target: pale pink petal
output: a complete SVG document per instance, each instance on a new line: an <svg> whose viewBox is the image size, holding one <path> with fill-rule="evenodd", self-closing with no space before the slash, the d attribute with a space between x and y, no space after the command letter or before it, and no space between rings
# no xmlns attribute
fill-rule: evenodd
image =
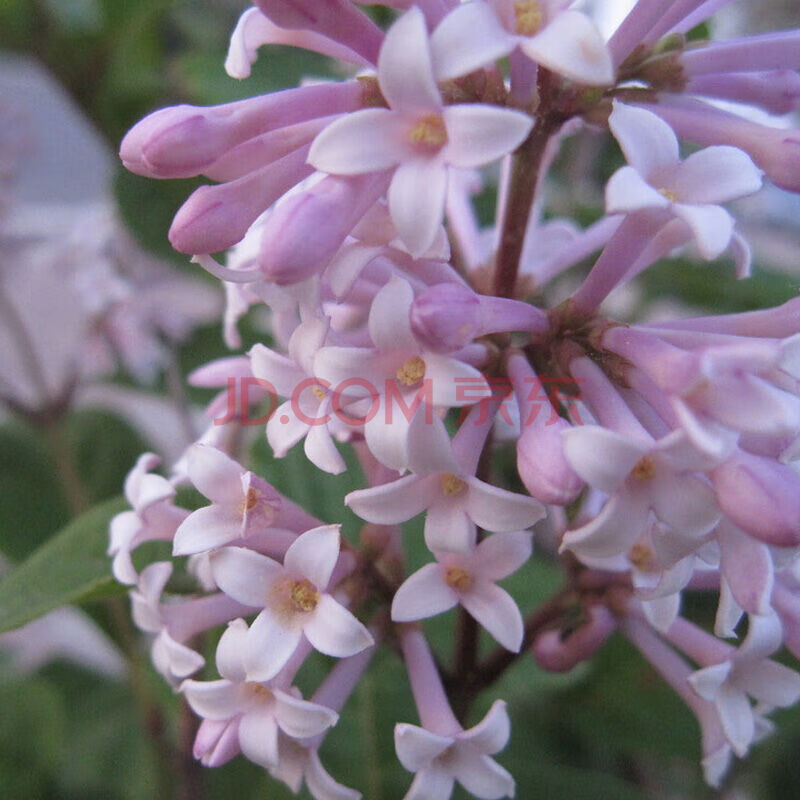
<svg viewBox="0 0 800 800"><path fill-rule="evenodd" d="M401 164L397 169L391 181L388 192L389 209L400 238L412 256L419 257L433 244L443 217L447 183L447 170L443 162L437 158L429 159L418 158Z"/></svg>
<svg viewBox="0 0 800 800"><path fill-rule="evenodd" d="M367 521L383 525L389 525L407 521L427 508L439 491L434 479L425 480L416 475L409 475L395 481L370 488L349 493L345 498L345 502L358 516Z"/></svg>
<svg viewBox="0 0 800 800"><path fill-rule="evenodd" d="M671 127L659 117L651 112L615 101L612 113L609 118L609 127L617 140L629 164L645 178L657 170L676 165L679 161L679 148L678 141Z"/></svg>
<svg viewBox="0 0 800 800"><path fill-rule="evenodd" d="M566 430L562 435L564 443L564 453L570 465L580 477L592 486L608 493L616 491L623 483L636 463L649 451L646 445L599 426L587 425Z"/></svg>
<svg viewBox="0 0 800 800"><path fill-rule="evenodd" d="M302 629L298 624L287 626L284 621L275 617L269 609L265 609L255 619L249 630L245 655L245 664L248 680L261 682L271 680L284 667L300 643L302 636Z"/></svg>
<svg viewBox="0 0 800 800"><path fill-rule="evenodd" d="M486 379L479 370L460 360L447 356L426 352L423 357L426 365L425 377L430 383L433 404L442 407L457 407L475 404L479 399L491 397L491 388Z"/></svg>
<svg viewBox="0 0 800 800"><path fill-rule="evenodd" d="M489 711L481 722L458 736L460 741L468 742L480 752L484 754L493 754L499 752L507 745L510 735L510 722L506 704L503 700L496 700L492 705Z"/></svg>
<svg viewBox="0 0 800 800"><path fill-rule="evenodd" d="M794 669L771 660L759 660L741 667L737 673L737 684L746 692L759 702L775 707L789 707L795 705L800 699L800 676Z"/></svg>
<svg viewBox="0 0 800 800"><path fill-rule="evenodd" d="M463 606L504 648L518 653L522 643L524 631L523 621L518 607L513 599L506 591L492 583L477 582L466 592L462 593L460 601Z"/></svg>
<svg viewBox="0 0 800 800"><path fill-rule="evenodd" d="M716 699L716 706L725 735L736 754L742 757L747 753L755 732L753 710L745 693L737 688L724 684L719 690Z"/></svg>
<svg viewBox="0 0 800 800"><path fill-rule="evenodd" d="M432 72L431 56L425 20L419 8L413 7L394 22L387 32L378 59L378 79L381 90L391 108L403 111L438 111L443 103Z"/></svg>
<svg viewBox="0 0 800 800"><path fill-rule="evenodd" d="M345 462L334 443L327 425L312 425L308 430L304 446L304 453L311 463L323 471L336 475L346 471L347 467Z"/></svg>
<svg viewBox="0 0 800 800"><path fill-rule="evenodd" d="M244 656L246 645L248 627L243 619L237 619L229 623L217 646L216 655L216 665L221 676L231 681L243 683L246 679L246 672L244 668Z"/></svg>
<svg viewBox="0 0 800 800"><path fill-rule="evenodd" d="M194 486L205 496L213 502L221 504L237 504L242 498L241 476L245 471L240 465L216 448L198 443L190 447L187 453L187 472Z"/></svg>
<svg viewBox="0 0 800 800"><path fill-rule="evenodd" d="M276 702L274 713L280 728L288 735L294 738L302 739L317 735L328 728L336 724L338 717L337 713L323 705L303 700L280 690L274 688L273 692Z"/></svg>
<svg viewBox="0 0 800 800"><path fill-rule="evenodd" d="M455 780L439 766L433 765L416 773L408 792L404 795L404 800L447 800L451 797Z"/></svg>
<svg viewBox="0 0 800 800"><path fill-rule="evenodd" d="M364 424L364 431L365 439L370 451L376 459L386 466L399 471L406 470L408 463L408 457L407 438L410 421L400 408L398 408L394 399L381 395L379 399L377 411L373 417Z"/></svg>
<svg viewBox="0 0 800 800"><path fill-rule="evenodd" d="M561 549L571 549L579 556L594 558L612 556L627 552L640 536L646 526L648 515L647 503L642 498L623 491L609 499L598 515L584 526L567 532L562 539Z"/></svg>
<svg viewBox="0 0 800 800"><path fill-rule="evenodd" d="M533 551L533 538L530 532L522 530L498 533L484 539L476 548L474 560L475 571L483 580L494 581L500 580L512 574L528 561Z"/></svg>
<svg viewBox="0 0 800 800"><path fill-rule="evenodd" d="M211 554L210 561L214 581L223 592L239 602L254 607L263 607L267 604L272 583L284 573L283 567L272 559L245 548L235 547L226 547Z"/></svg>
<svg viewBox="0 0 800 800"><path fill-rule="evenodd" d="M420 348L411 330L409 317L410 309L414 299L414 292L408 281L394 276L375 296L370 309L368 325L371 339L379 351L386 353L409 350L408 357L415 355Z"/></svg>
<svg viewBox="0 0 800 800"><path fill-rule="evenodd" d="M191 513L181 524L176 531L173 546L173 555L182 556L205 552L221 547L242 536L242 518L227 507L213 505L201 508Z"/></svg>
<svg viewBox="0 0 800 800"><path fill-rule="evenodd" d="M462 502L443 499L429 507L424 526L424 535L426 546L433 552L452 552L469 553L475 545L477 534L476 527L467 515Z"/></svg>
<svg viewBox="0 0 800 800"><path fill-rule="evenodd" d="M304 775L308 790L315 800L361 800L361 793L340 784L331 777L321 764L317 751L311 750L308 755L305 766Z"/></svg>
<svg viewBox="0 0 800 800"><path fill-rule="evenodd" d="M675 203L672 208L674 213L690 227L694 235L698 250L704 259L711 260L719 256L729 245L733 234L734 222L731 216L724 208L714 205L703 206Z"/></svg>
<svg viewBox="0 0 800 800"><path fill-rule="evenodd" d="M645 209L660 208L667 208L670 204L668 199L649 184L645 180L637 170L630 166L624 166L614 173L606 185L605 194L606 214L629 213Z"/></svg>
<svg viewBox="0 0 800 800"><path fill-rule="evenodd" d="M692 154L670 174L667 188L676 194L680 201L692 204L718 204L749 195L759 190L762 184L762 173L745 152L734 147L726 146L712 146Z"/></svg>
<svg viewBox="0 0 800 800"><path fill-rule="evenodd" d="M476 755L467 749L457 748L451 763L448 764L448 770L464 787L467 791L480 800L497 800L508 797L513 797L515 793L515 783L513 778L507 771L491 758L485 755Z"/></svg>
<svg viewBox="0 0 800 800"><path fill-rule="evenodd" d="M315 649L327 655L341 658L353 655L372 645L374 641L368 630L356 618L353 614L337 602L329 594L322 594L320 598L317 607L303 627L304 634Z"/></svg>
<svg viewBox="0 0 800 800"><path fill-rule="evenodd" d="M657 517L680 533L689 534L701 534L711 529L719 519L719 512L712 488L693 475L658 474L652 479L650 493L653 509Z"/></svg>
<svg viewBox="0 0 800 800"><path fill-rule="evenodd" d="M577 82L589 85L607 86L614 82L614 71L610 54L602 36L592 21L585 15L576 11L565 11L560 13L536 35L519 39L520 47L526 55L548 68Z"/></svg>
<svg viewBox="0 0 800 800"><path fill-rule="evenodd" d="M299 536L289 547L284 558L284 568L290 575L306 577L320 592L327 588L332 573L338 559L340 550L340 525L326 525L309 530Z"/></svg>
<svg viewBox="0 0 800 800"><path fill-rule="evenodd" d="M721 524L716 532L716 538L720 547L720 572L724 577L738 605L750 614L766 614L770 608L770 602L774 581L774 572L773 563L768 547L761 542L749 536L731 524Z"/></svg>
<svg viewBox="0 0 800 800"><path fill-rule="evenodd" d="M720 689L729 678L732 668L732 662L726 661L698 670L688 677L688 681L696 693L704 699L713 702L718 695Z"/></svg>
<svg viewBox="0 0 800 800"><path fill-rule="evenodd" d="M227 680L205 681L186 680L182 684L180 690L184 695L189 705L196 714L206 719L221 720L227 720L241 712L242 708L240 685Z"/></svg>
<svg viewBox="0 0 800 800"><path fill-rule="evenodd" d="M659 631L666 632L672 624L676 618L680 609L681 599L680 593L674 594L645 601L643 601L642 605L646 618L655 629Z"/></svg>
<svg viewBox="0 0 800 800"><path fill-rule="evenodd" d="M248 353L253 376L269 383L277 394L281 397L287 398L291 397L297 385L307 377L303 370L291 359L268 348L262 344L255 344Z"/></svg>
<svg viewBox="0 0 800 800"><path fill-rule="evenodd" d="M428 407L422 405L411 420L408 437L409 468L418 475L430 475L438 473L456 474L460 472L460 466L456 460L447 430L442 419Z"/></svg>
<svg viewBox="0 0 800 800"><path fill-rule="evenodd" d="M395 594L392 604L391 618L397 622L407 622L430 617L447 611L458 604L458 597L454 590L443 579L441 564L431 563L426 565L406 579Z"/></svg>
<svg viewBox="0 0 800 800"><path fill-rule="evenodd" d="M544 506L532 497L511 492L470 477L466 479L469 486L466 505L468 515L481 528L495 532L517 531L529 527L545 516Z"/></svg>
<svg viewBox="0 0 800 800"><path fill-rule="evenodd" d="M259 765L267 768L276 766L279 762L278 739L278 726L273 714L265 709L255 709L244 715L240 722L239 729L239 741L243 754L250 760Z"/></svg>
<svg viewBox="0 0 800 800"><path fill-rule="evenodd" d="M404 140L407 124L397 112L383 108L371 108L353 112L336 120L315 137L309 153L308 162L317 169L330 174L349 175L383 171L398 164L408 152Z"/></svg>
<svg viewBox="0 0 800 800"><path fill-rule="evenodd" d="M442 152L442 157L448 164L458 168L468 169L486 165L513 151L524 141L531 129L533 122L532 118L521 112L478 103L447 106L442 113L448 136L448 142Z"/></svg>
<svg viewBox="0 0 800 800"><path fill-rule="evenodd" d="M417 772L426 768L453 743L454 739L435 734L423 728L405 723L399 723L395 726L394 735L395 749L399 761L408 771Z"/></svg>
<svg viewBox="0 0 800 800"><path fill-rule="evenodd" d="M487 3L471 2L457 7L444 18L431 35L430 42L434 73L438 81L453 79L470 73L510 53L516 43L515 39L500 23L495 13Z"/></svg>
<svg viewBox="0 0 800 800"><path fill-rule="evenodd" d="M309 424L303 421L296 415L295 402L290 400L279 406L267 422L266 429L267 440L276 457L280 458L285 456L289 450L309 432L310 428Z"/></svg>
<svg viewBox="0 0 800 800"><path fill-rule="evenodd" d="M386 358L379 355L375 350L366 348L329 346L320 349L314 359L314 376L330 383L333 390L338 390L342 383L355 379L366 382L374 392L382 392L388 371ZM349 383L343 389L343 394L362 397L370 394L363 387Z"/></svg>

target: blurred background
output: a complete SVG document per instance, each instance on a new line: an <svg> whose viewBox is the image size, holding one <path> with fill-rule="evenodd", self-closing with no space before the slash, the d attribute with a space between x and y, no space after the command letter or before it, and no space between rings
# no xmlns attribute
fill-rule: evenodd
<svg viewBox="0 0 800 800"><path fill-rule="evenodd" d="M115 156L120 139L132 124L157 107L179 103L217 104L297 84L305 76L335 76L335 65L321 57L279 47L263 52L247 82L231 80L222 69L229 36L246 0L1 0L0 5L0 574L9 573L82 512L104 501L117 510L125 476L143 451L154 451L170 464L203 429L202 406L210 394L185 385L190 370L227 352L221 334L222 288L170 249L166 235L172 216L196 182L147 180L122 171ZM243 758L217 770L201 770L190 759L194 722L152 667L130 621L124 591L105 578L82 607L64 607L0 638L0 796L5 800L143 800L150 798L285 798L289 792ZM525 657L476 705L478 715L499 695L510 703L514 735L500 761L517 777L519 798L567 798L571 800L722 797L739 800L797 797L800 784L800 709L777 714L778 732L735 769L723 792L715 793L701 783L699 733L691 714L624 642L614 639L594 662L564 675L547 675ZM682 258L661 265L615 299L617 313L634 317L705 311L725 312L775 306L796 295L800 284L800 200L769 188L737 208L741 231L755 248L754 278L736 282L730 261L701 266ZM393 722L408 719L409 697L399 662L386 654L359 689L323 752L332 774L373 800L400 800L411 781L393 755ZM600 217L603 181L620 163L606 136L587 133L565 147L548 190L548 213L585 225ZM324 518L336 519L349 484L310 473L299 457L290 456L269 479ZM796 24L796 2L740 3L718 23L725 36L754 26L761 30ZM0 629L5 630L47 605L47 588L24 576L15 583L0 581ZM540 559L513 590L529 608L559 586L559 570ZM85 552L85 562L107 572L102 538L94 537ZM256 316L242 323L243 349L266 337ZM630 2L597 3L607 31ZM487 224L494 214L492 184L475 201ZM698 617L713 613L700 598L689 598ZM272 468L262 441L256 446L268 473ZM73 563L51 551L50 560Z"/></svg>

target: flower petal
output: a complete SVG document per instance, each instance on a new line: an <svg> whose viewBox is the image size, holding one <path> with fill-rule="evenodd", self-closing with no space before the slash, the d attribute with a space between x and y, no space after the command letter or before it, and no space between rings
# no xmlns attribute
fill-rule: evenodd
<svg viewBox="0 0 800 800"><path fill-rule="evenodd" d="M289 547L284 558L284 568L289 574L306 577L320 592L327 588L332 573L338 559L340 550L340 525L326 525L309 530L299 536Z"/></svg>
<svg viewBox="0 0 800 800"><path fill-rule="evenodd" d="M533 552L533 535L528 531L518 530L507 532L497 533L483 540L475 550L475 571L482 578L489 581L497 581L509 576L527 562Z"/></svg>
<svg viewBox="0 0 800 800"><path fill-rule="evenodd" d="M652 481L650 495L653 509L657 517L680 533L687 534L701 534L710 530L720 518L713 490L698 478L690 475L679 475L669 473L662 475L657 474Z"/></svg>
<svg viewBox="0 0 800 800"><path fill-rule="evenodd" d="M513 599L506 591L492 583L482 581L474 583L472 587L461 595L461 604L503 647L514 652L519 652L523 640L524 628L522 617L518 607Z"/></svg>
<svg viewBox="0 0 800 800"><path fill-rule="evenodd" d="M248 680L261 682L271 680L285 666L302 639L302 628L298 625L286 625L284 620L278 619L269 609L265 609L255 619L249 630L245 655L245 664Z"/></svg>
<svg viewBox="0 0 800 800"><path fill-rule="evenodd" d="M403 800L430 800L434 798L438 800L447 800L451 797L455 781L452 777L436 764L430 767L417 772L408 791Z"/></svg>
<svg viewBox="0 0 800 800"><path fill-rule="evenodd" d="M394 22L387 32L378 59L378 81L383 95L392 109L414 112L428 110L439 111L442 101L433 74L427 29L424 17L419 8L413 7Z"/></svg>
<svg viewBox="0 0 800 800"><path fill-rule="evenodd" d="M467 514L462 502L441 499L429 507L424 526L424 535L426 546L433 552L448 552L469 553L474 548L477 535L476 527Z"/></svg>
<svg viewBox="0 0 800 800"><path fill-rule="evenodd" d="M212 574L217 585L223 592L239 602L253 607L262 608L268 603L270 585L284 573L283 567L272 559L245 548L235 547L227 547L213 553L210 558Z"/></svg>
<svg viewBox="0 0 800 800"><path fill-rule="evenodd" d="M333 779L322 766L317 751L311 750L308 755L304 771L304 776L308 790L315 800L361 800L361 793L344 786Z"/></svg>
<svg viewBox="0 0 800 800"><path fill-rule="evenodd" d="M665 208L669 206L669 200L649 184L645 180L638 171L631 166L624 166L614 173L606 186L605 193L606 214L629 213L645 209L658 208Z"/></svg>
<svg viewBox="0 0 800 800"><path fill-rule="evenodd" d="M476 756L466 748L456 748L452 762L448 766L448 771L463 785L466 790L480 800L499 800L506 797L513 797L515 793L515 783L513 778L507 771L491 758L485 755Z"/></svg>
<svg viewBox="0 0 800 800"><path fill-rule="evenodd" d="M344 460L334 443L327 425L311 425L308 430L304 445L304 452L309 461L323 471L336 475L343 473L347 468Z"/></svg>
<svg viewBox="0 0 800 800"><path fill-rule="evenodd" d="M261 766L268 768L276 766L279 762L278 739L278 725L272 713L264 709L255 709L242 717L239 727L239 742L243 753L248 759Z"/></svg>
<svg viewBox="0 0 800 800"><path fill-rule="evenodd" d="M676 165L679 161L679 146L677 138L671 127L658 116L646 110L614 101L612 113L609 118L609 127L617 140L629 164L646 179L655 171Z"/></svg>
<svg viewBox="0 0 800 800"><path fill-rule="evenodd" d="M443 159L454 167L467 169L482 166L498 159L516 149L525 139L532 127L533 121L526 113L477 103L447 106L442 113L448 136L448 142L442 152Z"/></svg>
<svg viewBox="0 0 800 800"><path fill-rule="evenodd" d="M418 726L405 723L399 723L395 726L394 735L395 749L399 761L408 771L417 772L426 768L454 742L453 738L438 735Z"/></svg>
<svg viewBox="0 0 800 800"><path fill-rule="evenodd" d="M241 476L245 471L239 464L216 448L199 443L191 446L187 453L187 472L194 486L205 496L213 502L221 504L237 504L242 498Z"/></svg>
<svg viewBox="0 0 800 800"><path fill-rule="evenodd" d="M229 719L241 712L242 708L240 685L224 679L213 681L201 681L187 680L182 683L180 690L184 695L189 705L196 714L206 719L225 720Z"/></svg>
<svg viewBox="0 0 800 800"><path fill-rule="evenodd" d="M392 604L391 616L395 622L407 622L435 616L452 608L458 604L458 597L452 588L447 585L443 578L441 565L437 563L429 563L411 575L396 591Z"/></svg>
<svg viewBox="0 0 800 800"><path fill-rule="evenodd" d="M648 452L648 448L642 443L634 441L615 432L595 425L587 425L566 430L562 435L564 442L564 453L571 467L590 485L607 493L615 492L623 483L638 460Z"/></svg>
<svg viewBox="0 0 800 800"><path fill-rule="evenodd" d="M408 152L403 139L407 125L397 112L383 108L371 108L354 112L335 120L316 136L309 151L308 162L316 169L329 174L354 175L385 170L398 164Z"/></svg>
<svg viewBox="0 0 800 800"><path fill-rule="evenodd" d="M419 351L420 347L411 330L409 315L414 298L414 292L408 281L398 277L392 277L376 294L370 308L368 326L371 339L381 353L389 353L408 350L409 357Z"/></svg>
<svg viewBox="0 0 800 800"><path fill-rule="evenodd" d="M433 499L437 488L431 480L425 480L416 475L409 475L395 481L370 488L349 493L345 498L345 504L364 520L378 524L387 525L405 522L425 510Z"/></svg>
<svg viewBox="0 0 800 800"><path fill-rule="evenodd" d="M274 714L279 726L288 735L294 738L302 739L317 735L337 723L338 715L335 711L320 704L303 700L281 690L275 689L272 691L276 701Z"/></svg>
<svg viewBox="0 0 800 800"><path fill-rule="evenodd" d="M246 622L242 619L236 619L229 623L217 646L216 655L216 665L221 676L231 681L243 683L246 679L246 672L244 668L244 656L246 645L248 628Z"/></svg>
<svg viewBox="0 0 800 800"><path fill-rule="evenodd" d="M388 192L388 199L391 216L400 238L412 256L416 258L422 255L433 244L443 217L447 183L447 170L443 162L438 159L425 159L419 158L400 164L391 180Z"/></svg>
<svg viewBox="0 0 800 800"><path fill-rule="evenodd" d="M759 190L762 184L762 173L745 152L734 147L726 146L712 146L693 153L675 168L669 178L667 188L675 193L679 200L691 204L719 204L751 194Z"/></svg>
<svg viewBox="0 0 800 800"><path fill-rule="evenodd" d="M733 234L734 222L730 214L721 206L711 205L704 206L675 203L672 208L674 213L688 225L693 232L698 249L703 258L707 260L712 260L718 257L729 245Z"/></svg>
<svg viewBox="0 0 800 800"><path fill-rule="evenodd" d="M491 397L492 392L486 379L479 370L460 360L449 356L425 352L423 357L426 365L425 378L430 381L433 405L444 407L457 407L474 404L483 398Z"/></svg>
<svg viewBox="0 0 800 800"><path fill-rule="evenodd" d="M482 721L473 727L459 735L458 740L468 742L480 752L484 754L493 754L499 752L507 745L510 735L510 722L506 703L501 700L496 700Z"/></svg>
<svg viewBox="0 0 800 800"><path fill-rule="evenodd" d="M303 632L314 648L326 655L342 658L353 655L374 644L373 638L361 622L349 611L327 594L322 594L311 618L304 624Z"/></svg>
<svg viewBox="0 0 800 800"><path fill-rule="evenodd" d="M524 53L549 69L577 82L589 85L606 86L614 83L614 71L610 54L603 38L596 26L586 15L576 11L562 11L535 36L518 40Z"/></svg>
<svg viewBox="0 0 800 800"><path fill-rule="evenodd" d="M217 549L242 536L242 518L231 511L229 507L221 507L217 505L211 505L199 509L191 513L181 524L176 531L173 543L173 555L178 556L191 555Z"/></svg>
<svg viewBox="0 0 800 800"><path fill-rule="evenodd" d="M470 477L467 481L469 487L466 506L468 515L480 527L486 530L499 532L516 531L529 527L545 516L544 506L537 500L529 496L511 492Z"/></svg>

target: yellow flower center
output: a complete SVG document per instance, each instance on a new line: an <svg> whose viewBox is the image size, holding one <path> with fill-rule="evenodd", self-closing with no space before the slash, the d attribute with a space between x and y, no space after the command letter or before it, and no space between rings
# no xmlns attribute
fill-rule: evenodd
<svg viewBox="0 0 800 800"><path fill-rule="evenodd" d="M424 377L426 369L425 363L422 358L418 356L410 357L397 371L396 376L398 382L406 386L412 386L420 381Z"/></svg>
<svg viewBox="0 0 800 800"><path fill-rule="evenodd" d="M260 494L256 489L252 487L248 489L243 501L242 500L241 509L242 513L253 510L259 502Z"/></svg>
<svg viewBox="0 0 800 800"><path fill-rule="evenodd" d="M448 496L455 496L463 492L467 484L460 478L452 474L443 474L440 478L440 485L443 493Z"/></svg>
<svg viewBox="0 0 800 800"><path fill-rule="evenodd" d="M471 587L473 582L473 576L469 571L459 567L449 567L446 571L445 576L445 580L448 585L456 590L465 591Z"/></svg>
<svg viewBox="0 0 800 800"><path fill-rule="evenodd" d="M635 464L631 471L630 475L638 480L645 481L652 479L655 475L656 469L655 463L652 458L648 456L644 456Z"/></svg>
<svg viewBox="0 0 800 800"><path fill-rule="evenodd" d="M544 13L538 0L522 0L514 4L515 22L514 32L519 35L526 36L534 36L540 31L544 23Z"/></svg>
<svg viewBox="0 0 800 800"><path fill-rule="evenodd" d="M248 688L250 693L256 700L267 701L273 699L273 694L271 690L262 684L258 683L249 683Z"/></svg>
<svg viewBox="0 0 800 800"><path fill-rule="evenodd" d="M675 192L664 188L661 188L657 191L670 202L674 203L678 201L678 198Z"/></svg>
<svg viewBox="0 0 800 800"><path fill-rule="evenodd" d="M429 152L435 152L442 148L448 141L447 131L442 116L438 114L428 114L421 117L408 133L408 140L417 149Z"/></svg>
<svg viewBox="0 0 800 800"><path fill-rule="evenodd" d="M653 550L648 546L641 543L636 543L629 551L627 557L630 563L642 572L652 572L656 569L654 554Z"/></svg>
<svg viewBox="0 0 800 800"><path fill-rule="evenodd" d="M323 400L325 396L324 391L318 386L312 387L312 392L318 400Z"/></svg>
<svg viewBox="0 0 800 800"><path fill-rule="evenodd" d="M306 580L294 581L291 585L289 595L294 611L308 612L313 611L316 607L319 601L319 593L310 581Z"/></svg>

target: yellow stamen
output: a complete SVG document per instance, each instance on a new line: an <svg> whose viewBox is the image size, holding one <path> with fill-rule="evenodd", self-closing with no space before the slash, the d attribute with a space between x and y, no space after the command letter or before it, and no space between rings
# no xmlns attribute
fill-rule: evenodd
<svg viewBox="0 0 800 800"><path fill-rule="evenodd" d="M631 471L630 475L635 478L642 481L650 480L655 476L656 470L655 463L652 458L648 456L645 456L636 463Z"/></svg>
<svg viewBox="0 0 800 800"><path fill-rule="evenodd" d="M421 117L408 133L408 140L415 148L426 151L439 151L448 141L447 133L443 118L438 114L428 114Z"/></svg>
<svg viewBox="0 0 800 800"><path fill-rule="evenodd" d="M323 390L317 386L312 387L312 391L315 396L318 400L322 400L325 398L325 394Z"/></svg>
<svg viewBox="0 0 800 800"><path fill-rule="evenodd" d="M522 0L514 4L515 22L515 27L514 32L519 35L526 36L534 36L540 31L544 23L544 14L540 4L537 0Z"/></svg>
<svg viewBox="0 0 800 800"><path fill-rule="evenodd" d="M315 609L319 601L320 594L313 585L307 580L293 582L290 589L290 598L295 611L309 612Z"/></svg>
<svg viewBox="0 0 800 800"><path fill-rule="evenodd" d="M445 582L451 587L457 590L464 591L468 590L472 586L473 580L473 575L468 571L459 567L451 567L446 570L445 577Z"/></svg>
<svg viewBox="0 0 800 800"><path fill-rule="evenodd" d="M249 683L248 686L249 691L256 699L264 701L270 700L273 698L273 694L271 690L262 684L258 683Z"/></svg>
<svg viewBox="0 0 800 800"><path fill-rule="evenodd" d="M400 383L406 386L412 386L420 381L425 376L426 366L422 358L418 356L410 357L397 371L396 378Z"/></svg>
<svg viewBox="0 0 800 800"><path fill-rule="evenodd" d="M248 488L247 492L241 506L242 513L253 510L259 502L260 494L257 490L251 487L252 488Z"/></svg>
<svg viewBox="0 0 800 800"><path fill-rule="evenodd" d="M649 546L641 543L636 543L629 551L627 557L630 563L642 572L653 572L656 568L654 552Z"/></svg>
<svg viewBox="0 0 800 800"><path fill-rule="evenodd" d="M443 493L448 496L454 496L462 493L465 489L467 484L460 478L452 474L443 474L440 478L440 485Z"/></svg>
<svg viewBox="0 0 800 800"><path fill-rule="evenodd" d="M664 188L659 188L658 192L669 201L673 203L678 201L678 198L675 192Z"/></svg>

